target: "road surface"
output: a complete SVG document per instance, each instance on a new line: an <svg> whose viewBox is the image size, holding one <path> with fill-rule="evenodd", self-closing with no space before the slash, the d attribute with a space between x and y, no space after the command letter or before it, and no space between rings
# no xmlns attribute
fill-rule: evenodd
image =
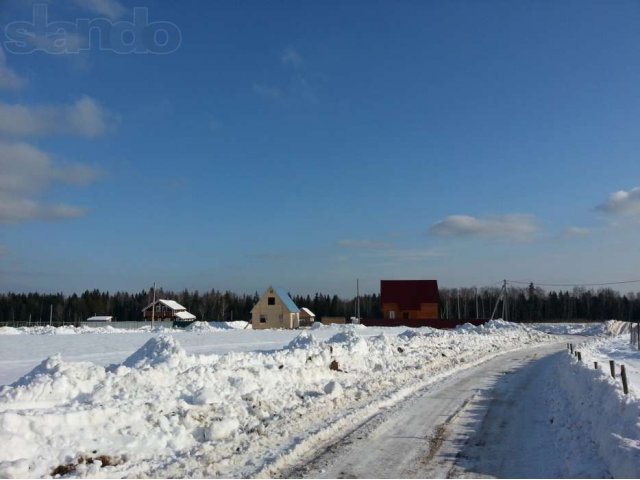
<svg viewBox="0 0 640 480"><path fill-rule="evenodd" d="M558 478L568 477L599 478L610 477L605 463L598 456L594 445L589 438L577 438L572 433L573 418L554 377L554 363L566 347L566 342L524 349L499 356L482 364L457 373L441 382L430 386L411 398L381 413L304 463L281 473L282 477L327 478Z"/></svg>

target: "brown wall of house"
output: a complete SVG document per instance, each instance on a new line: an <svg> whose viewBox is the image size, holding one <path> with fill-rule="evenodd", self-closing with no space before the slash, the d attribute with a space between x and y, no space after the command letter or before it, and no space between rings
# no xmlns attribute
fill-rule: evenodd
<svg viewBox="0 0 640 480"><path fill-rule="evenodd" d="M406 319L407 315L410 320L419 320L423 319L428 320L434 320L439 318L438 307L438 303L422 303L420 306L420 310L400 310L398 304L392 303L386 303L382 305L383 317L385 320L389 320L391 311L395 312L395 320Z"/></svg>
<svg viewBox="0 0 640 480"><path fill-rule="evenodd" d="M323 325L336 324L345 324L346 322L346 318L344 317L331 317L323 316L325 317L321 317L321 322Z"/></svg>
<svg viewBox="0 0 640 480"><path fill-rule="evenodd" d="M171 319L175 318L173 312L169 310L170 311L156 311L153 318L156 320L167 319ZM152 311L153 310L149 309L145 311L144 312L144 319L147 320L151 320L152 318Z"/></svg>

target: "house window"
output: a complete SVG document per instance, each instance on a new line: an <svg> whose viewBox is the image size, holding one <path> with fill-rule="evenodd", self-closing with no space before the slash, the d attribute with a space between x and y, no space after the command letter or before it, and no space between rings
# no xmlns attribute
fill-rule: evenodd
<svg viewBox="0 0 640 480"><path fill-rule="evenodd" d="M409 318L409 312L403 312L403 319L408 320Z"/></svg>
<svg viewBox="0 0 640 480"><path fill-rule="evenodd" d="M391 320L395 320L395 311L391 310L389 312L389 319Z"/></svg>
<svg viewBox="0 0 640 480"><path fill-rule="evenodd" d="M275 297L268 297L268 305L275 305Z"/></svg>
<svg viewBox="0 0 640 480"><path fill-rule="evenodd" d="M260 323L266 323L266 316L264 315L260 315L260 320L259 318Z"/></svg>

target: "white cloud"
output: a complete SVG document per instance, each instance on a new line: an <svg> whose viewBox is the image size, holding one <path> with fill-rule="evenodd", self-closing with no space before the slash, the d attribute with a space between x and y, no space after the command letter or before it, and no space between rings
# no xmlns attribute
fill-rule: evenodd
<svg viewBox="0 0 640 480"><path fill-rule="evenodd" d="M17 104L9 104L0 102L0 135L15 137L62 134L73 135L78 135L91 138L99 136L106 132L112 120L111 116L100 104L90 97L83 96L71 105L60 105L28 106Z"/></svg>
<svg viewBox="0 0 640 480"><path fill-rule="evenodd" d="M581 227L572 226L567 228L564 233L564 236L569 237L581 237L588 236L591 232L591 230L587 228Z"/></svg>
<svg viewBox="0 0 640 480"><path fill-rule="evenodd" d="M47 205L28 199L6 200L0 197L0 223L15 223L28 220L56 220L80 217L86 213L86 209L63 204Z"/></svg>
<svg viewBox="0 0 640 480"><path fill-rule="evenodd" d="M293 47L287 47L283 52L281 56L281 62L285 65L290 64L295 67L298 67L302 62L302 57Z"/></svg>
<svg viewBox="0 0 640 480"><path fill-rule="evenodd" d="M25 143L10 143L0 142L0 204L0 223L13 223L30 220L51 220L77 217L86 213L85 209L64 204L43 204L38 199L39 195L55 182L78 185L91 183L100 175L96 169L83 165L54 163L49 155L45 152Z"/></svg>
<svg viewBox="0 0 640 480"><path fill-rule="evenodd" d="M127 9L122 4L115 0L73 0L76 5L92 12L106 16L113 20L117 19L123 16Z"/></svg>
<svg viewBox="0 0 640 480"><path fill-rule="evenodd" d="M596 209L608 214L630 216L635 216L640 215L640 187L636 187L628 191L621 190L610 194L609 198L603 203L597 206Z"/></svg>
<svg viewBox="0 0 640 480"><path fill-rule="evenodd" d="M258 83L253 85L253 92L263 97L271 98L275 99L283 97L282 90L277 87L267 85Z"/></svg>
<svg viewBox="0 0 640 480"><path fill-rule="evenodd" d="M460 237L482 237L523 241L531 240L540 229L534 216L522 214L511 214L509 215L481 218L463 215L452 215L434 224L430 227L430 231L434 234L439 236Z"/></svg>
<svg viewBox="0 0 640 480"><path fill-rule="evenodd" d="M5 53L2 47L0 47L0 90L19 90L23 88L28 84L27 80L21 77L8 67L6 63L6 58Z"/></svg>

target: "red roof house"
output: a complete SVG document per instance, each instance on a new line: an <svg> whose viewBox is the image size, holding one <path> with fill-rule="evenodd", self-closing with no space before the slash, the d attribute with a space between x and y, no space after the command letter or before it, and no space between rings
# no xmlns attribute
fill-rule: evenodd
<svg viewBox="0 0 640 480"><path fill-rule="evenodd" d="M431 320L439 318L439 294L437 280L381 280L381 305L384 319L389 320Z"/></svg>

